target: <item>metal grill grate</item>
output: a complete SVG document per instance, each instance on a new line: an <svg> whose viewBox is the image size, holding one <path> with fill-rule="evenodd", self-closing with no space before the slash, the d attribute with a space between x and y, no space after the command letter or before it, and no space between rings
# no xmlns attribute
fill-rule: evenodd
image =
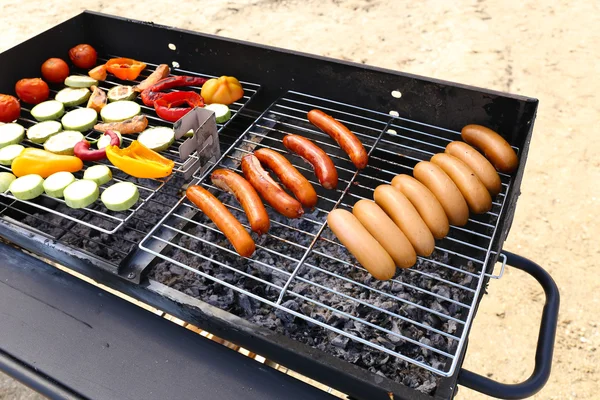
<svg viewBox="0 0 600 400"><path fill-rule="evenodd" d="M244 134L237 138L213 168L194 182L211 190L249 230L248 222L241 208L234 198L211 184L209 174L216 167L230 168L240 173L239 164L242 156L258 148L266 147L281 151L313 184L319 196L318 206L298 220L285 219L268 207L272 227L270 233L256 238L257 249L252 258L241 259L211 221L183 197L140 244L140 248L171 263L277 309L443 376L451 376L458 364L458 355L465 343L486 270L506 194L511 184L509 175L502 175L502 192L495 200L491 212L471 217L466 227L452 227L447 237L437 241L434 254L428 258L419 257L417 265L410 269L400 270L395 278L388 282L374 281L336 239L326 225L327 213L337 207L350 209L355 202L364 198L372 199L373 190L380 184L387 183L397 174L410 173L416 163L444 150L447 143L460 137L458 132L296 92L288 92L265 111ZM331 156L339 172L340 184L337 190L325 190L317 182L310 167L283 147L282 139L288 132L303 135L316 142ZM360 138L370 155L368 168L358 172L335 142L307 121L306 112L317 107L344 123ZM317 308L328 311L354 323L355 330L320 319L311 311ZM408 343L435 354L436 358L431 361L405 350L403 345ZM378 337L392 337L394 345L366 339L361 330L371 330ZM302 307L288 307L290 298L299 301ZM244 285L235 284L234 275L245 277Z"/></svg>
<svg viewBox="0 0 600 400"><path fill-rule="evenodd" d="M97 202L90 206L80 210L74 210L67 207L62 199L57 199L44 195L31 201L18 200L8 193L3 193L4 198L0 197L0 215L13 214L18 221L30 216L29 228L38 229L40 224L50 225L51 231L64 227L64 222L52 221L56 218L43 214L48 213L106 234L113 234L134 218L144 220L145 216L137 216L147 203L153 200L154 196L161 190L171 177L164 180L138 179L121 172L107 160L99 162L108 166L113 173L114 181L100 187L100 191L115 182L126 181L135 183L140 190L140 199L130 210L123 212L111 212ZM179 160L178 146L186 139L182 138L160 154L175 161L174 176L182 176L194 173L191 169L198 159L197 152L184 161ZM219 131L223 130L255 95L259 89L259 85L242 81L245 93L241 100L229 106L233 117L224 124L218 124ZM121 81L111 75L98 86L106 91L117 85L133 85L139 83L154 71L156 64L147 64L148 66L136 81ZM148 127L163 126L172 127L172 124L157 117L155 110L144 105L138 95L137 102L141 105L143 114L150 120ZM28 128L37 122L30 114L30 108L23 106L19 123ZM215 77L172 67L171 75L189 75L210 78ZM88 140L96 140L102 133L91 130L84 134ZM167 210L178 198L174 196L171 201L166 201L164 197L156 203L162 206L167 205ZM128 146L138 135L123 135L124 146ZM42 148L44 146L30 142L26 137L22 144L28 147ZM116 55L103 58L99 57L98 62L105 62ZM53 88L51 92L51 99L61 89ZM88 75L82 70L74 70L75 74ZM183 89L199 91L200 87L191 87ZM11 171L9 166L0 166L1 170ZM75 177L82 178L82 172L78 172ZM132 241L134 247L139 239ZM68 109L82 108L79 106Z"/></svg>

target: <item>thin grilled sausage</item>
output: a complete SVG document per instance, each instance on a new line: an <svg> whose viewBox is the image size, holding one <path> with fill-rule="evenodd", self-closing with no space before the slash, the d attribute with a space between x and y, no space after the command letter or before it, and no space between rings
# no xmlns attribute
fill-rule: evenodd
<svg viewBox="0 0 600 400"><path fill-rule="evenodd" d="M250 224L252 230L260 235L268 232L270 225L269 217L265 208L257 192L247 180L233 171L225 169L216 169L211 175L211 180L214 185L225 191L234 195L237 200L242 206Z"/></svg>
<svg viewBox="0 0 600 400"><path fill-rule="evenodd" d="M499 172L512 173L518 167L518 158L515 152L510 145L504 138L494 131L486 127L479 125L472 124L464 127L461 132L462 139L469 144L481 150Z"/></svg>
<svg viewBox="0 0 600 400"><path fill-rule="evenodd" d="M431 232L415 208L408 199L404 196L400 190L390 185L379 185L374 192L374 200L386 213L402 231L406 236L419 256L429 256L434 251L435 241Z"/></svg>
<svg viewBox="0 0 600 400"><path fill-rule="evenodd" d="M496 196L501 190L501 180L499 175L491 163L481 154L471 146L461 141L455 141L447 144L445 152L461 160L474 171L476 175L486 187L490 193L492 197Z"/></svg>
<svg viewBox="0 0 600 400"><path fill-rule="evenodd" d="M400 229L386 214L376 203L370 200L363 199L357 202L353 207L352 213L356 217L372 236L376 239L392 258L397 266L403 268L408 268L416 263L416 254L412 245L405 235Z"/></svg>
<svg viewBox="0 0 600 400"><path fill-rule="evenodd" d="M279 152L266 148L262 148L253 153L259 160L263 164L273 171L285 187L289 189L305 208L314 208L317 203L317 193L309 181Z"/></svg>
<svg viewBox="0 0 600 400"><path fill-rule="evenodd" d="M394 177L391 183L394 187L398 188L409 200L417 210L425 222L436 239L442 239L449 233L449 221L441 204L430 190L420 182L411 176L402 174Z"/></svg>
<svg viewBox="0 0 600 400"><path fill-rule="evenodd" d="M428 161L422 161L417 163L413 170L414 177L426 186L436 197L442 206L451 225L463 226L467 223L469 216L469 209L467 204L459 189L449 176L438 166Z"/></svg>
<svg viewBox="0 0 600 400"><path fill-rule="evenodd" d="M366 167L368 160L368 155L364 147L358 138L344 125L330 116L319 110L315 109L307 114L308 120L317 127L334 139L349 156L356 168L363 169Z"/></svg>
<svg viewBox="0 0 600 400"><path fill-rule="evenodd" d="M248 154L242 158L241 166L243 173L246 178L266 202L270 204L277 212L289 218L298 218L302 216L304 212L302 204L288 194L269 176L268 172L263 169L257 157L252 154Z"/></svg>
<svg viewBox="0 0 600 400"><path fill-rule="evenodd" d="M326 189L336 189L338 182L338 174L335 165L329 156L319 147L311 141L299 135L286 135L283 140L283 144L287 149L301 157L311 164L320 183Z"/></svg>
<svg viewBox="0 0 600 400"><path fill-rule="evenodd" d="M377 279L384 280L392 279L396 271L395 263L391 257L381 245L367 230L353 214L345 210L339 209L335 209L329 213L327 220L329 226L340 242L344 245L363 267L367 269L371 275Z"/></svg>
<svg viewBox="0 0 600 400"><path fill-rule="evenodd" d="M490 195L486 188L473 171L464 163L457 158L446 153L438 153L431 158L431 162L438 165L454 182L461 192L467 203L471 211L476 214L480 214L485 213L491 209L492 205L492 200Z"/></svg>
<svg viewBox="0 0 600 400"><path fill-rule="evenodd" d="M241 224L221 202L213 195L205 189L199 186L195 185L189 187L186 191L187 198L194 204L210 219L215 223L217 227L227 238L240 256L249 257L255 252L255 244L250 235Z"/></svg>

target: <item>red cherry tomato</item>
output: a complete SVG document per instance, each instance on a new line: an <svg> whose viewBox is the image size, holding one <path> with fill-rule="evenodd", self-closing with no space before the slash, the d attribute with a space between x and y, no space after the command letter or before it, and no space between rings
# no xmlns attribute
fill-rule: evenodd
<svg viewBox="0 0 600 400"><path fill-rule="evenodd" d="M66 62L61 59L57 58L50 58L43 63L41 69L42 77L47 81L53 83L63 83L65 79L69 76L69 68Z"/></svg>
<svg viewBox="0 0 600 400"><path fill-rule="evenodd" d="M19 118L20 114L20 105L18 100L13 96L2 94L0 94L0 122L9 123Z"/></svg>
<svg viewBox="0 0 600 400"><path fill-rule="evenodd" d="M18 97L23 101L30 104L37 104L42 102L48 99L49 95L49 88L47 84L42 79L38 78L33 78L29 79L22 79L18 81L15 87L16 92Z"/></svg>
<svg viewBox="0 0 600 400"><path fill-rule="evenodd" d="M87 44L80 44L70 49L69 54L70 59L76 67L86 69L94 67L96 64L97 57L97 53L95 49L91 46Z"/></svg>

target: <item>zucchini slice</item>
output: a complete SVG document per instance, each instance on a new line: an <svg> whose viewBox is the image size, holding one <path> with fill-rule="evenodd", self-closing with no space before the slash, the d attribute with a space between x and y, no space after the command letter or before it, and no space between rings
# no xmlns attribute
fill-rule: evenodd
<svg viewBox="0 0 600 400"><path fill-rule="evenodd" d="M65 111L63 103L55 100L49 100L38 104L39 105L34 106L30 113L37 121L56 120L62 116L63 116Z"/></svg>
<svg viewBox="0 0 600 400"><path fill-rule="evenodd" d="M44 179L39 175L33 174L29 174L16 179L10 184L9 189L12 194L16 198L20 200L30 200L35 198L41 195L44 191L43 185Z"/></svg>
<svg viewBox="0 0 600 400"><path fill-rule="evenodd" d="M42 144L50 137L62 131L62 125L59 121L50 120L46 121L40 122L32 126L28 129L26 134L28 139L33 143Z"/></svg>
<svg viewBox="0 0 600 400"><path fill-rule="evenodd" d="M137 97L137 93L132 86L119 85L114 87L109 90L107 94L109 102L121 101L128 100L133 100Z"/></svg>
<svg viewBox="0 0 600 400"><path fill-rule="evenodd" d="M173 128L163 127L154 127L156 128L151 128L144 131L138 136L137 140L145 146L152 150L157 151L162 151L168 148L173 144L175 140L175 136Z"/></svg>
<svg viewBox="0 0 600 400"><path fill-rule="evenodd" d="M110 136L102 134L102 136L98 139L97 144L97 148L100 149L104 148L108 145L109 145L111 140ZM123 142L123 141L121 133L117 131L112 131L116 133L119 139L119 145L120 147Z"/></svg>
<svg viewBox="0 0 600 400"><path fill-rule="evenodd" d="M0 125L0 149L7 146L20 143L23 139L25 135L25 130L23 126L19 124L15 123L8 123L6 124Z"/></svg>
<svg viewBox="0 0 600 400"><path fill-rule="evenodd" d="M84 131L90 130L97 122L97 112L90 108L79 108L71 111L64 115L61 121L63 126L65 130Z"/></svg>
<svg viewBox="0 0 600 400"><path fill-rule="evenodd" d="M48 196L56 198L62 198L63 196L64 189L76 180L73 174L65 171L61 171L53 174L46 178L43 184L44 191Z"/></svg>
<svg viewBox="0 0 600 400"><path fill-rule="evenodd" d="M100 113L102 118L104 122L118 122L130 119L141 113L141 109L140 105L132 101L123 100L110 103L103 108Z"/></svg>
<svg viewBox="0 0 600 400"><path fill-rule="evenodd" d="M58 92L55 97L55 100L62 102L66 107L70 107L80 105L84 103L88 100L91 95L90 90L86 88L65 88Z"/></svg>
<svg viewBox="0 0 600 400"><path fill-rule="evenodd" d="M74 88L88 88L92 86L97 86L99 82L96 80L88 76L72 75L66 78L64 82L65 85Z"/></svg>
<svg viewBox="0 0 600 400"><path fill-rule="evenodd" d="M106 207L107 208L112 211L123 211L127 210L136 204L139 198L139 192L137 186L130 182L121 182L113 185L108 188L102 193L101 200Z"/></svg>
<svg viewBox="0 0 600 400"><path fill-rule="evenodd" d="M15 158L21 154L24 149L24 146L17 144L14 144L7 146L0 149L0 164L10 166Z"/></svg>
<svg viewBox="0 0 600 400"><path fill-rule="evenodd" d="M108 182L112 179L112 174L109 167L105 165L95 165L86 169L83 176L83 179L93 181L100 185L104 184Z"/></svg>
<svg viewBox="0 0 600 400"><path fill-rule="evenodd" d="M205 106L205 109L212 110L215 114L216 122L220 124L222 124L229 120L231 117L231 112L228 106L223 104L214 103Z"/></svg>
<svg viewBox="0 0 600 400"><path fill-rule="evenodd" d="M66 155L74 155L74 148L76 144L84 139L84 135L77 131L63 131L49 138L44 144L44 150L57 154Z"/></svg>
<svg viewBox="0 0 600 400"><path fill-rule="evenodd" d="M16 178L16 176L11 173L7 172L0 172L0 193L5 193L9 188L11 184Z"/></svg>
<svg viewBox="0 0 600 400"><path fill-rule="evenodd" d="M65 203L72 208L84 208L95 202L99 196L99 190L98 186L94 181L88 180L79 180L72 183L65 188L63 192Z"/></svg>

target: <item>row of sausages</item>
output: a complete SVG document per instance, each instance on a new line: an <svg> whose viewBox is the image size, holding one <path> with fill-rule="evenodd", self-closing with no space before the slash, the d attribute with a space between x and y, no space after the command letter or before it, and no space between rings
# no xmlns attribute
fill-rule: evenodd
<svg viewBox="0 0 600 400"><path fill-rule="evenodd" d="M465 142L455 141L447 145L445 152L434 155L430 161L420 161L413 169L413 177L406 175L396 175L389 185L379 185L374 192L374 200L360 200L354 206L352 212L341 209L333 210L328 216L329 227L341 242L376 279L385 280L390 279L396 274L396 266L407 269L416 263L417 255L426 257L432 254L435 246L435 239L442 239L449 233L449 225L463 226L467 223L470 211L476 214L486 213L492 208L492 197L501 192L501 181L498 172L511 173L518 167L518 158L509 144L495 132L480 125L467 125L460 134ZM478 152L474 147L480 149L485 155Z"/></svg>
<svg viewBox="0 0 600 400"><path fill-rule="evenodd" d="M252 231L260 235L266 233L270 227L270 220L262 201L263 200L285 217L298 218L302 216L305 208L313 209L316 205L318 198L313 186L280 152L267 148L262 148L242 157L241 168L244 177L229 169L216 169L211 175L212 184L229 193L233 194L244 210ZM241 224L219 200L207 190L195 184L187 189L186 196L212 220L220 231L226 236L240 256L250 257L255 252L255 243L250 235ZM338 173L332 160L323 150L311 141L299 135L286 135L283 139L283 144L289 151L298 155L310 163L321 185L326 189L336 189L338 182ZM314 125L333 138L348 155L353 164L359 169L365 168L368 161L368 155L362 144L354 134L343 124L319 110L311 110L307 115L308 120ZM273 172L279 180L294 196L290 196L269 174L265 167Z"/></svg>

